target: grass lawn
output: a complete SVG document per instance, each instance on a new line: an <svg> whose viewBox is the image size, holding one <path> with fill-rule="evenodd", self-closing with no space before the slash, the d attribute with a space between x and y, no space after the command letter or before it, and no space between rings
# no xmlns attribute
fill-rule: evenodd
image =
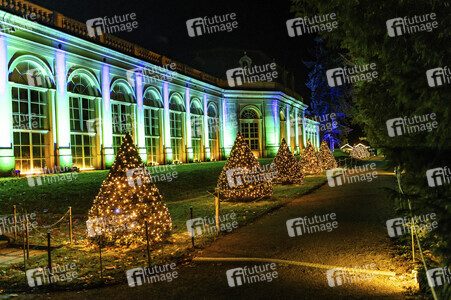
<svg viewBox="0 0 451 300"><path fill-rule="evenodd" d="M49 229L38 228L42 231L49 230L52 234L52 245L56 246L52 252L52 262L62 265L76 263L79 280L68 282L59 282L55 288L79 288L94 287L101 284L100 276L98 246L87 245L85 223L88 211L108 171L103 170L79 173L76 179L29 188L26 178L0 178L0 211L2 215L12 212L12 206L17 204L18 210L23 207L28 213L35 212L37 216L36 220L39 225L52 224L67 211L68 206L72 206L75 244L68 245L68 223L67 218L56 226ZM170 261L182 264L189 258L189 254L192 250L191 241L186 228L186 222L190 217L190 206L193 207L194 217L213 217L215 209L213 197L205 191L214 189L225 161L173 166L171 172L177 172L177 177L170 182L160 182L156 183L169 209L173 223L173 230L167 242L152 246L151 253L152 265ZM322 176L307 176L302 185L274 186L274 194L270 199L248 203L221 202L221 215L234 212L238 223L242 226L325 183L327 177ZM133 245L129 247L105 247L102 252L104 270L103 275L105 284L126 283L125 270L147 265L146 245ZM21 263L0 269L0 286L7 292L30 290L27 285L23 267ZM30 259L28 269L47 265L47 256L43 255ZM46 242L42 235L32 230L30 236L32 248L37 245L43 246ZM196 239L196 246L201 247L218 237L214 234L204 234ZM259 159L261 164L271 163L272 159Z"/></svg>

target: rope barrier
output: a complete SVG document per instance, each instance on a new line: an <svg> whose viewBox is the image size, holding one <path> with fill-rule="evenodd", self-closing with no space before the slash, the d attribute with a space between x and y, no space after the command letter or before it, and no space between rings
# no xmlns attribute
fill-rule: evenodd
<svg viewBox="0 0 451 300"><path fill-rule="evenodd" d="M52 224L47 226L40 226L41 228L46 229L51 228L55 226L61 222L67 215L70 211L70 208L59 220ZM32 224L34 223L29 221L28 223L31 227L33 229L38 233L42 235L47 235L47 233L45 233L39 230L38 227L37 227ZM26 216L27 222L28 220L28 216Z"/></svg>
<svg viewBox="0 0 451 300"><path fill-rule="evenodd" d="M427 274L428 270L427 266L421 246L419 238L414 226L413 221L413 214L412 209L411 202L409 198L407 198L407 200L411 217L412 223L411 229L416 238L416 239L420 253L423 265ZM401 185L401 173L397 167L395 172L400 193L404 195L404 192ZM434 300L438 300L434 287L434 286L431 282L430 278L426 275ZM413 252L413 256L414 254L414 250L412 250Z"/></svg>

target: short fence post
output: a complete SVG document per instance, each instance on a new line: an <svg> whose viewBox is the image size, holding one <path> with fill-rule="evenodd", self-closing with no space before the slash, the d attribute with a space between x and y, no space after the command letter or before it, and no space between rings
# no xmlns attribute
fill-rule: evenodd
<svg viewBox="0 0 451 300"><path fill-rule="evenodd" d="M70 206L69 209L69 232L70 240L70 244L72 244L72 211Z"/></svg>
<svg viewBox="0 0 451 300"><path fill-rule="evenodd" d="M48 261L49 278L49 282L50 284L52 283L51 278L52 271L51 264L52 266L51 259L51 239L50 232L47 232L47 237L48 243L47 243Z"/></svg>
<svg viewBox="0 0 451 300"><path fill-rule="evenodd" d="M194 207L190 206L190 212L191 220L191 224L192 240L192 244L193 248L195 247L194 240L194 227L192 223L193 221L193 208Z"/></svg>
<svg viewBox="0 0 451 300"><path fill-rule="evenodd" d="M16 205L14 205L14 239L17 240L17 224L16 209Z"/></svg>

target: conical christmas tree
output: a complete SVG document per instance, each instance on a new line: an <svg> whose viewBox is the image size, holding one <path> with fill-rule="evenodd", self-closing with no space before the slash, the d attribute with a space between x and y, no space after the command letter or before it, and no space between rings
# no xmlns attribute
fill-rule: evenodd
<svg viewBox="0 0 451 300"><path fill-rule="evenodd" d="M303 179L303 175L301 171L300 165L297 163L296 159L289 149L285 139L282 139L278 152L272 163L273 167L276 172L276 177L273 181L273 183L278 184L283 184L302 183Z"/></svg>
<svg viewBox="0 0 451 300"><path fill-rule="evenodd" d="M302 173L305 175L317 175L321 173L322 172L317 156L313 147L310 141L311 140L308 140L307 145L299 161L299 163L301 167Z"/></svg>
<svg viewBox="0 0 451 300"><path fill-rule="evenodd" d="M273 175L271 172L266 172L260 165L240 133L238 133L226 164L221 173L218 181L217 188L220 194L220 199L224 201L251 201L271 196L273 192L272 184L271 182Z"/></svg>
<svg viewBox="0 0 451 300"><path fill-rule="evenodd" d="M318 156L319 163L323 171L324 170L330 170L336 168L337 168L337 163L330 149L325 140L323 140L321 144Z"/></svg>
<svg viewBox="0 0 451 300"><path fill-rule="evenodd" d="M366 158L370 156L370 154L366 147L361 144L358 145L353 147L353 148L350 153L350 156L355 158L358 159L362 159Z"/></svg>
<svg viewBox="0 0 451 300"><path fill-rule="evenodd" d="M92 237L101 234L106 242L124 244L145 240L146 234L145 221L147 221L149 239L151 243L162 241L163 237L171 231L172 223L168 210L159 192L146 169L133 143L131 136L127 133L119 150L110 171L101 186L88 215L89 219L87 223L88 235Z"/></svg>

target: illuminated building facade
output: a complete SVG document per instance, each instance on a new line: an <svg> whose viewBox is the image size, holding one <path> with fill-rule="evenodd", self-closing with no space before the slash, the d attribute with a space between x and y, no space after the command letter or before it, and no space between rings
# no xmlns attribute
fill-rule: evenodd
<svg viewBox="0 0 451 300"><path fill-rule="evenodd" d="M37 172L43 168L76 166L81 169L101 169L110 167L126 131L131 132L142 159L147 163L165 164L169 163L220 160L226 158L232 147L236 133L240 130L257 158L275 156L281 139L285 138L292 151L299 153L309 138L318 149L319 145L319 123L304 117L306 107L300 96L276 82L261 82L230 88L226 80L217 78L126 41L110 35L89 36L86 24L66 17L61 14L28 2L27 1L2 1L0 8L0 173L7 176L14 169L24 173Z"/></svg>

